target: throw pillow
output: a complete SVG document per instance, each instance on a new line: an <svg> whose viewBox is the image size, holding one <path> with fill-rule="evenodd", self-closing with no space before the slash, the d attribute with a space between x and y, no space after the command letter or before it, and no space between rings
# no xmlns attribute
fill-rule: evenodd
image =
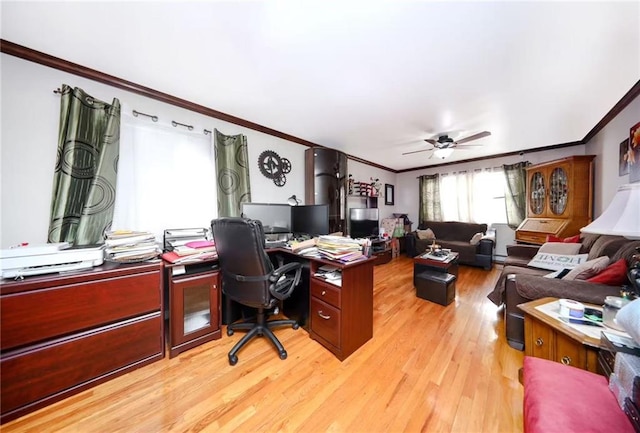
<svg viewBox="0 0 640 433"><path fill-rule="evenodd" d="M435 239L435 235L433 231L431 229L427 228L426 230L416 230L418 238L422 240L431 240Z"/></svg>
<svg viewBox="0 0 640 433"><path fill-rule="evenodd" d="M565 238L562 238L551 235L547 235L546 242L550 242L559 243L559 242L566 243L580 243L580 234Z"/></svg>
<svg viewBox="0 0 640 433"><path fill-rule="evenodd" d="M470 244L473 245L477 245L483 237L483 233L479 232L479 233L474 234L470 241Z"/></svg>
<svg viewBox="0 0 640 433"><path fill-rule="evenodd" d="M627 264L625 259L623 258L610 265L601 272L586 280L589 282L597 283L614 286L621 286L627 282Z"/></svg>
<svg viewBox="0 0 640 433"><path fill-rule="evenodd" d="M640 342L640 298L629 303L621 308L616 315L616 322L622 326L638 345Z"/></svg>
<svg viewBox="0 0 640 433"><path fill-rule="evenodd" d="M603 271L609 264L610 261L608 256L603 256L580 264L574 268L563 277L561 278L564 280L585 280Z"/></svg>
<svg viewBox="0 0 640 433"><path fill-rule="evenodd" d="M561 243L549 242L544 244L539 248L538 252L541 253L557 254L566 255L574 255L578 254L582 244L568 243Z"/></svg>

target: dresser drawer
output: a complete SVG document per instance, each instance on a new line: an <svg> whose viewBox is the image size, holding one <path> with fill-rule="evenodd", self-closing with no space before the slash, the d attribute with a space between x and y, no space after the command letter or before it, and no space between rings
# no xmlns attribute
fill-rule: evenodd
<svg viewBox="0 0 640 433"><path fill-rule="evenodd" d="M311 282L311 295L326 302L331 305L339 309L341 308L341 288L326 282L320 281L314 278Z"/></svg>
<svg viewBox="0 0 640 433"><path fill-rule="evenodd" d="M160 272L150 272L82 283L56 286L0 296L0 307L3 313L0 317L1 339L1 351L88 329L161 309Z"/></svg>
<svg viewBox="0 0 640 433"><path fill-rule="evenodd" d="M312 332L316 334L337 348L340 348L341 340L340 334L341 326L341 312L337 309L317 298L312 296L310 303L310 325Z"/></svg>
<svg viewBox="0 0 640 433"><path fill-rule="evenodd" d="M155 312L139 318L77 334L26 350L19 350L5 354L0 362L1 375L0 382L0 402L4 416L10 414L14 410L28 404L33 404L69 390L77 392L77 388L85 384L95 382L107 375L154 356L162 355L163 345L161 332L162 320L160 312Z"/></svg>

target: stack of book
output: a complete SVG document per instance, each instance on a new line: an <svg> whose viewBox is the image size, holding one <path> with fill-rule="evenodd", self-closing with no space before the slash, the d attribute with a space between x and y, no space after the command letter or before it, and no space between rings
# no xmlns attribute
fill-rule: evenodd
<svg viewBox="0 0 640 433"><path fill-rule="evenodd" d="M105 234L105 259L111 261L123 263L131 263L140 262L157 258L161 251L155 240L155 236L152 233L144 231L118 230L110 231Z"/></svg>
<svg viewBox="0 0 640 433"><path fill-rule="evenodd" d="M316 244L319 255L324 258L341 262L346 263L364 259L367 257L362 253L363 246L360 240L356 240L349 237L335 236L326 235L328 236L320 236Z"/></svg>

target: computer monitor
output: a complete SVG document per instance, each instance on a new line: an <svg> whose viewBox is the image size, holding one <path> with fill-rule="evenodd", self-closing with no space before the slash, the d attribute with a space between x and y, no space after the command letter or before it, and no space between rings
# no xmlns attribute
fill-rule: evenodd
<svg viewBox="0 0 640 433"><path fill-rule="evenodd" d="M313 205L291 206L291 225L294 236L301 235L307 235L311 236L326 235L329 233L329 205L325 204L320 205Z"/></svg>
<svg viewBox="0 0 640 433"><path fill-rule="evenodd" d="M370 238L379 236L379 213L377 208L350 208L349 231L349 235L353 238Z"/></svg>
<svg viewBox="0 0 640 433"><path fill-rule="evenodd" d="M261 221L265 234L291 233L291 206L286 204L253 203L242 203L242 217Z"/></svg>

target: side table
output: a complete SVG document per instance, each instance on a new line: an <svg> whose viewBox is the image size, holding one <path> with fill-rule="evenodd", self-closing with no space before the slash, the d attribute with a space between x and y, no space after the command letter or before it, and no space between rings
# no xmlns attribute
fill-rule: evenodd
<svg viewBox="0 0 640 433"><path fill-rule="evenodd" d="M544 298L517 305L524 312L525 342L525 355L551 360L593 372L603 374L598 367L598 354L600 350L600 339L586 334L556 318L553 314L548 313L557 302L558 298ZM547 305L546 311L537 307ZM600 306L586 304L586 306L597 308ZM592 327L596 331L601 328Z"/></svg>

